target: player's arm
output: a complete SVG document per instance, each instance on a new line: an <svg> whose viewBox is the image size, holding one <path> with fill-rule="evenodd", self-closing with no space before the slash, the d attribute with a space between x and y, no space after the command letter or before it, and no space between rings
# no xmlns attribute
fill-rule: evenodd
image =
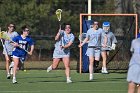
<svg viewBox="0 0 140 93"><path fill-rule="evenodd" d="M14 37L10 43L12 45L15 47L19 47L19 44L17 43L18 39L17 37Z"/></svg>
<svg viewBox="0 0 140 93"><path fill-rule="evenodd" d="M55 40L59 40L62 33L61 27L55 37Z"/></svg>
<svg viewBox="0 0 140 93"><path fill-rule="evenodd" d="M79 44L79 47L81 47L87 42L88 42L89 39L86 37L83 42Z"/></svg>
<svg viewBox="0 0 140 93"><path fill-rule="evenodd" d="M32 55L34 49L34 45L31 45L31 48L29 52L27 53L30 55Z"/></svg>
<svg viewBox="0 0 140 93"><path fill-rule="evenodd" d="M64 48L69 48L73 43L75 38L74 35L71 35L70 41L68 42L69 43L61 47L63 48L66 49Z"/></svg>
<svg viewBox="0 0 140 93"><path fill-rule="evenodd" d="M71 46L73 42L70 42L64 46L61 47L64 48L64 49L70 47Z"/></svg>

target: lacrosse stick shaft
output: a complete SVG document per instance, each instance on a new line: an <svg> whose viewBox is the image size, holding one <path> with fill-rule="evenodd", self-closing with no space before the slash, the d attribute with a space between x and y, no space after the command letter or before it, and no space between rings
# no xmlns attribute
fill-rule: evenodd
<svg viewBox="0 0 140 93"><path fill-rule="evenodd" d="M24 51L28 53L30 51L26 51L28 50L21 48L23 47L18 46L19 48L24 50ZM15 43L17 43L11 40L10 41L10 42Z"/></svg>

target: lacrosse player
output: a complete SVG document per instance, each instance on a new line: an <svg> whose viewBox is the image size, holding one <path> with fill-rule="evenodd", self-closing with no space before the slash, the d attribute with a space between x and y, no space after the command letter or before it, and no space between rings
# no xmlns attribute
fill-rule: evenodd
<svg viewBox="0 0 140 93"><path fill-rule="evenodd" d="M87 32L86 37L83 42L78 46L81 47L88 41L88 47L86 53L86 54L89 58L89 80L93 80L93 69L96 69L93 67L95 60L99 61L100 58L101 48L100 46L105 47L106 45L106 38L105 33L102 29L98 29L98 23L99 22L95 21L94 20L92 28L90 28ZM104 43L103 42L101 46L101 41L102 37L104 40L105 38Z"/></svg>
<svg viewBox="0 0 140 93"><path fill-rule="evenodd" d="M28 36L29 34L29 28L27 26L23 26L22 29L22 34L14 38L13 39L14 43L12 43L15 48L14 49L12 53L14 63L13 78L12 82L13 84L18 82L16 80L16 75L18 66L20 59L21 58L25 58L27 54L32 55L32 53L34 49L34 43L32 39ZM29 52L25 51L26 49L27 51L28 46L31 46L31 48Z"/></svg>
<svg viewBox="0 0 140 93"><path fill-rule="evenodd" d="M109 51L114 50L115 50L116 45L117 41L115 36L110 30L110 22L103 22L102 28L103 26L103 31L105 32L107 39L107 43L106 44L107 46L106 47L102 47L102 52L101 53L103 61L102 64L102 68L101 73L106 74L108 73L106 66L107 56L109 55ZM104 42L103 40L102 42ZM109 46L111 47L108 47Z"/></svg>
<svg viewBox="0 0 140 93"><path fill-rule="evenodd" d="M53 54L53 64L51 65L51 69L55 69L59 63L62 58L62 60L63 62L65 67L66 81L67 83L71 83L72 81L70 77L70 47L74 41L74 37L75 38L73 34L71 32L71 28L70 24L66 24L65 26L65 30L61 30L60 28L56 36L55 37L56 42L55 44L55 48Z"/></svg>
<svg viewBox="0 0 140 93"><path fill-rule="evenodd" d="M13 66L12 57L11 59L13 48L15 47L11 44L10 40L5 40L7 39L3 40L5 39L1 39L1 41L3 45L3 53L5 57L6 63L6 69L7 75L7 79L10 79L11 75L10 76L10 71L12 75L12 68L10 68L9 69L10 61ZM15 30L16 27L15 26L13 23L9 23L11 24L8 24L7 28L9 29L6 31L6 33L11 40L15 37L19 35L18 34ZM4 41L4 45L3 43ZM11 69L11 71L9 70Z"/></svg>
<svg viewBox="0 0 140 93"><path fill-rule="evenodd" d="M137 88L137 92L138 93L140 93L140 85L139 87L140 83L140 37L137 38L133 40L132 39L130 51L132 52L132 56L130 60L129 67L127 75L128 87L128 93L136 93L136 92L135 92Z"/></svg>

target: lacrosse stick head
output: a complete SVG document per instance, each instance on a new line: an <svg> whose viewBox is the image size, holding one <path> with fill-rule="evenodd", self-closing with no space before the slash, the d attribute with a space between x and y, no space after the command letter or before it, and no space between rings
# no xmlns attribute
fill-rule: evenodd
<svg viewBox="0 0 140 93"><path fill-rule="evenodd" d="M58 20L59 21L61 21L61 17L62 9L57 9L55 13L56 13Z"/></svg>
<svg viewBox="0 0 140 93"><path fill-rule="evenodd" d="M82 42L83 42L86 37L86 33L81 33L83 34L79 35L79 41Z"/></svg>
<svg viewBox="0 0 140 93"><path fill-rule="evenodd" d="M0 31L0 38L7 40L10 40L10 38L5 31Z"/></svg>
<svg viewBox="0 0 140 93"><path fill-rule="evenodd" d="M103 29L105 32L109 32L110 28L110 22L103 22L103 26L102 24Z"/></svg>

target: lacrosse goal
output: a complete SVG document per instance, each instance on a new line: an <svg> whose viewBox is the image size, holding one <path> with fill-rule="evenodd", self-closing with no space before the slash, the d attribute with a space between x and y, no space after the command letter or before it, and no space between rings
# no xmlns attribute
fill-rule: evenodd
<svg viewBox="0 0 140 93"><path fill-rule="evenodd" d="M137 37L138 29L138 15L136 14L80 14L80 34L82 34L84 29L84 24L86 24L86 18L87 20L88 16L91 16L91 20L94 21L98 21L99 23L99 27L102 27L102 23L105 21L107 21L111 22L111 30L115 35L117 39L118 43L117 42L117 47L115 51L111 51L110 55L107 61L107 68L110 69L122 70L125 69L125 71L128 67L128 64L131 56L130 49L131 40ZM87 71L82 71L85 69L83 69L86 64L87 67L89 63L87 59L87 61L83 61L83 58L84 60L86 56L83 56L85 53L86 48L85 47L81 47L83 48L80 48L79 68L78 68L80 73L85 72ZM101 68L101 66L102 62L100 62L99 68ZM86 32L88 29L87 27L87 29Z"/></svg>

